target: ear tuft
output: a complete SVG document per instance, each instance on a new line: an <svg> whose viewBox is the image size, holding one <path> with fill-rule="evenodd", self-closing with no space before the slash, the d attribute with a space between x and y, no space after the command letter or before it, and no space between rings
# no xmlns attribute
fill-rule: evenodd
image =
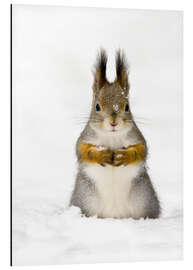
<svg viewBox="0 0 193 270"><path fill-rule="evenodd" d="M128 64L126 58L124 54L124 52L119 49L116 54L116 76L117 74L116 82L118 82L122 89L126 88L128 90L129 90L128 73Z"/></svg>
<svg viewBox="0 0 193 270"><path fill-rule="evenodd" d="M98 54L95 66L94 77L94 82L93 89L96 91L101 89L107 81L106 77L106 73L107 57L106 51L103 49L102 48Z"/></svg>

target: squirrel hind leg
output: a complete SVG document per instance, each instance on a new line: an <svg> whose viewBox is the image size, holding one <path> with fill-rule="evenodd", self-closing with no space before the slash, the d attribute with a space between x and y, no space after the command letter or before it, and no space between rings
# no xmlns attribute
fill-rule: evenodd
<svg viewBox="0 0 193 270"><path fill-rule="evenodd" d="M81 213L87 217L96 215L95 211L96 211L97 202L96 193L94 185L83 172L79 172L76 179L76 183L73 191L72 194L70 202L70 206L76 206L80 208L81 209ZM86 193L86 197L85 195Z"/></svg>
<svg viewBox="0 0 193 270"><path fill-rule="evenodd" d="M161 212L161 210L160 203L155 190L147 173L148 172L145 172L141 175L134 181L133 186L131 190L130 197L130 201L132 205L134 216L139 218L143 217L144 218L150 218L154 219L159 217Z"/></svg>

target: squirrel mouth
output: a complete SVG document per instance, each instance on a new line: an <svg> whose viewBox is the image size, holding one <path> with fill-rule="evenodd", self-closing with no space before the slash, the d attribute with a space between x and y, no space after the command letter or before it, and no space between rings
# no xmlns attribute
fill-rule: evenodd
<svg viewBox="0 0 193 270"><path fill-rule="evenodd" d="M115 127L112 127L112 132L116 132L116 131Z"/></svg>

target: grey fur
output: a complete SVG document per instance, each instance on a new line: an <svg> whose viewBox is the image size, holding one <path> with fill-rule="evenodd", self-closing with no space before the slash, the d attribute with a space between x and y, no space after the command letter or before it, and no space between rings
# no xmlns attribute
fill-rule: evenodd
<svg viewBox="0 0 193 270"><path fill-rule="evenodd" d="M105 118L113 119L113 114L115 114L112 110L112 104L118 104L120 108L128 101L129 84L126 80L126 88L122 89L118 83L119 79L118 77L113 84L106 81L106 63L103 59L107 60L104 50L101 54L102 59L97 59L98 63L97 68L101 67L99 63L103 63L102 68L102 73L104 77L101 81L106 82L103 86L102 84L102 89L99 89L97 83L96 78L93 87L93 103L89 121L78 139L76 147L76 152L79 165L75 186L71 198L70 205L78 206L84 215L89 216L97 215L97 208L100 203L100 194L97 189L95 183L85 172L86 163L80 163L80 155L78 149L79 144L82 142L97 141L100 133L98 135L94 127L100 128L98 126L102 123ZM160 204L157 196L147 172L146 166L146 158L144 163L136 177L132 180L131 187L128 198L128 204L133 205L133 211L122 217L125 218L132 217L136 219L143 217L144 218L158 218L160 214ZM145 139L134 121L130 110L126 113L121 109L117 114L116 112L115 118L125 119L127 125L131 125L132 129L129 129L126 136L130 141L135 140L146 145L146 157L147 159L147 148ZM125 58L121 59L124 55L119 51L116 56L117 62L117 76L122 73L122 69L126 70ZM95 109L96 103L100 101L103 106L103 112L97 113Z"/></svg>

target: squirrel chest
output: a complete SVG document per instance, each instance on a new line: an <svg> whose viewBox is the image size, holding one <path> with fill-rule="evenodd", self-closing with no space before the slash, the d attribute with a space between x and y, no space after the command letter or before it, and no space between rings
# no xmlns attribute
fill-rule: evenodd
<svg viewBox="0 0 193 270"><path fill-rule="evenodd" d="M93 181L98 194L96 203L94 212L95 211L99 217L119 218L124 217L129 217L133 215L133 208L129 199L130 192L132 181L139 173L143 165L143 162L138 162L134 164L130 164L126 166L121 166L117 167L106 164L105 166L101 166L100 164L86 163L84 167L84 171L89 178ZM114 149L120 148L137 143L136 140L129 141L123 136L114 136L99 136L100 140L90 141L90 143L93 143Z"/></svg>

